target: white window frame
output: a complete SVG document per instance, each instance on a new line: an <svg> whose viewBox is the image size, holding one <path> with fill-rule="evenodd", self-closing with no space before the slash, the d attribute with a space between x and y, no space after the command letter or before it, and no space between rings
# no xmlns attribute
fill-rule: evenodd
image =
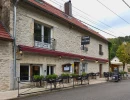
<svg viewBox="0 0 130 100"><path fill-rule="evenodd" d="M40 47L44 48L53 49L51 47L51 43L48 43L44 42L44 37L43 39L44 35L44 28L45 26L49 28L50 28L50 39L52 38L52 28L46 25L36 22L33 23L36 24L34 23L42 25L41 26L41 38L42 42L36 41L34 39L34 44L36 47ZM51 41L52 40L50 40L50 41Z"/></svg>

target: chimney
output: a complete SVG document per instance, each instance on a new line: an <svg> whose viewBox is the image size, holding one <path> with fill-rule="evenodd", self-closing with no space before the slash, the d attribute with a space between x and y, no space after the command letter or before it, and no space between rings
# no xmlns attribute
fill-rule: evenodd
<svg viewBox="0 0 130 100"><path fill-rule="evenodd" d="M72 7L71 0L70 0L64 4L64 6L65 14L66 14L70 16L72 16Z"/></svg>

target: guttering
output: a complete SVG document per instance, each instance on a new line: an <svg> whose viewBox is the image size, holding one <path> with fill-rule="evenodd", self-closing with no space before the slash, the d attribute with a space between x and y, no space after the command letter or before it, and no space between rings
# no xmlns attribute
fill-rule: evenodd
<svg viewBox="0 0 130 100"><path fill-rule="evenodd" d="M17 5L19 0L13 0L13 5L14 3L13 10L14 10L13 17L13 39L14 37L13 45L13 49L14 63L14 68L13 66L14 72L14 77L13 80L14 78L13 82L14 80L13 89L15 89L15 86L16 82L15 84L16 78L16 15Z"/></svg>

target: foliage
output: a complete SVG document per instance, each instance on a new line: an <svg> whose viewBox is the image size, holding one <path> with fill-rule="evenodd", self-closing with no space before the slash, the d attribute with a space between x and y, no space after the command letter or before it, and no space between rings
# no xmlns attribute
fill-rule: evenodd
<svg viewBox="0 0 130 100"><path fill-rule="evenodd" d="M55 74L51 74L53 75L47 75L46 78L49 79L56 79L58 76Z"/></svg>
<svg viewBox="0 0 130 100"><path fill-rule="evenodd" d="M125 63L129 63L130 61L130 43L128 43L120 45L116 53L117 56L120 60L122 62L125 64Z"/></svg>
<svg viewBox="0 0 130 100"><path fill-rule="evenodd" d="M41 80L45 77L42 75L35 75L33 76L34 80Z"/></svg>
<svg viewBox="0 0 130 100"><path fill-rule="evenodd" d="M121 76L122 75L127 74L127 72L125 71L120 71Z"/></svg>
<svg viewBox="0 0 130 100"><path fill-rule="evenodd" d="M88 74L84 72L83 71L82 76L86 76Z"/></svg>
<svg viewBox="0 0 130 100"><path fill-rule="evenodd" d="M69 74L71 75L69 76L76 77L79 75L77 74L72 73L73 74Z"/></svg>
<svg viewBox="0 0 130 100"><path fill-rule="evenodd" d="M108 39L111 43L112 44L110 48L110 59L114 58L116 56L116 52L118 48L124 41L130 43L130 36L125 36L125 37L111 38Z"/></svg>
<svg viewBox="0 0 130 100"><path fill-rule="evenodd" d="M128 72L130 72L130 68L128 68Z"/></svg>
<svg viewBox="0 0 130 100"><path fill-rule="evenodd" d="M62 73L61 76L64 77L68 77L70 75L67 73Z"/></svg>

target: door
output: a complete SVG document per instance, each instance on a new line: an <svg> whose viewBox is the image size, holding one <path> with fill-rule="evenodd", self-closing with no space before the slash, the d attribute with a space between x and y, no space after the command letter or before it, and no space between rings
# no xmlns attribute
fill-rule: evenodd
<svg viewBox="0 0 130 100"><path fill-rule="evenodd" d="M74 74L79 74L79 62L74 62Z"/></svg>
<svg viewBox="0 0 130 100"><path fill-rule="evenodd" d="M101 79L102 76L102 64L99 64L99 75Z"/></svg>
<svg viewBox="0 0 130 100"><path fill-rule="evenodd" d="M50 75L54 74L54 66L47 66L47 75Z"/></svg>

